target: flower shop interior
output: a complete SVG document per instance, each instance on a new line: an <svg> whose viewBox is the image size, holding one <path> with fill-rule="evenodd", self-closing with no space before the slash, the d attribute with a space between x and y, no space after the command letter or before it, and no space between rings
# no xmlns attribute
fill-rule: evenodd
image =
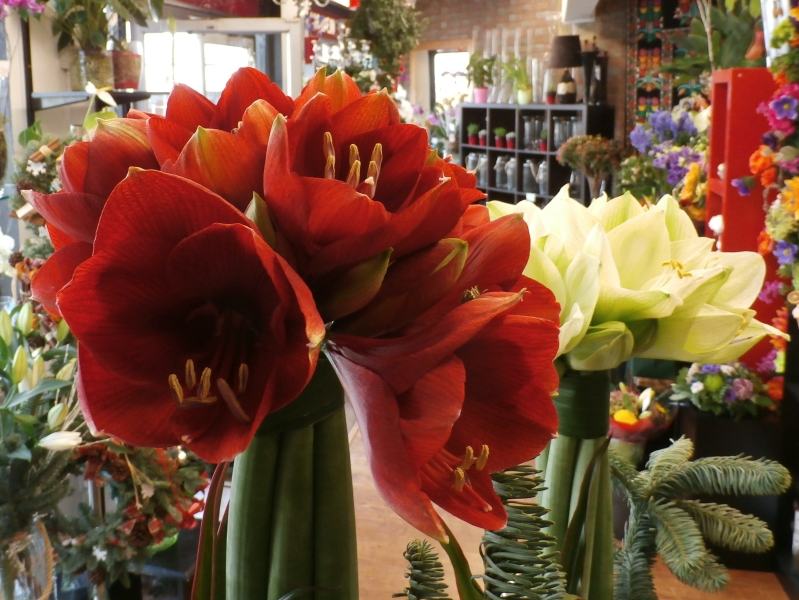
<svg viewBox="0 0 799 600"><path fill-rule="evenodd" d="M385 598L595 600L799 599L799 9L792 0L0 0L0 175L0 600L373 600Z"/></svg>

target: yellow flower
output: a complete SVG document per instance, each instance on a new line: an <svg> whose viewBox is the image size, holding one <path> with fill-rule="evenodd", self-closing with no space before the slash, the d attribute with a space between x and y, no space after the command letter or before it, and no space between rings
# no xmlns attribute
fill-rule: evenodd
<svg viewBox="0 0 799 600"><path fill-rule="evenodd" d="M799 199L799 177L794 177L785 182L785 188L782 190L780 195L784 206L787 211L795 213L798 220L799 218L799 204L796 199Z"/></svg>
<svg viewBox="0 0 799 600"><path fill-rule="evenodd" d="M625 409L620 409L614 413L613 418L616 422L630 425L634 425L638 422L638 418L632 411Z"/></svg>
<svg viewBox="0 0 799 600"><path fill-rule="evenodd" d="M700 175L700 168L699 163L692 163L687 174L684 176L685 183L680 194L680 199L684 201L692 201Z"/></svg>

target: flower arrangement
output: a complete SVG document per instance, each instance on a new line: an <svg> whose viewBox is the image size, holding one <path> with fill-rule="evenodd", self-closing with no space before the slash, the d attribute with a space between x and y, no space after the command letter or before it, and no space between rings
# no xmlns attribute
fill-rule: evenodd
<svg viewBox="0 0 799 600"><path fill-rule="evenodd" d="M593 197L598 195L601 183L604 179L618 168L621 160L621 146L614 140L610 140L599 135L583 135L570 138L562 144L557 153L558 162L566 165L573 169L583 171L588 179Z"/></svg>
<svg viewBox="0 0 799 600"><path fill-rule="evenodd" d="M43 13L46 6L46 2L38 0L2 0L0 3L0 18L4 18L9 14L9 10L15 11L22 19L26 20L32 15L37 17Z"/></svg>
<svg viewBox="0 0 799 600"><path fill-rule="evenodd" d="M759 376L741 362L722 364L692 364L690 368L685 368L680 371L677 382L673 386L672 400L688 400L701 410L711 412L716 415L729 415L737 419L746 416L756 416L765 411L774 410L777 405Z"/></svg>
<svg viewBox="0 0 799 600"><path fill-rule="evenodd" d="M637 124L630 134L630 141L639 154L628 158L621 165L622 175L620 183L622 191L640 190L644 192L643 196L659 197L671 191L679 200L681 207L696 221L703 222L707 180L708 121L709 109L695 110L693 104L686 103L670 111L656 111L651 114L647 124Z"/></svg>
<svg viewBox="0 0 799 600"><path fill-rule="evenodd" d="M671 421L670 410L657 401L653 388L647 388L639 394L628 388L623 384L619 384L618 388L611 392L610 401L610 435L617 440L634 443L642 443L667 428Z"/></svg>

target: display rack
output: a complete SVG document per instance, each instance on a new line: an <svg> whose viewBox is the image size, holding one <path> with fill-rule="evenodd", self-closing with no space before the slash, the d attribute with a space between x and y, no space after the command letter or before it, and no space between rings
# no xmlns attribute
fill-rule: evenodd
<svg viewBox="0 0 799 600"><path fill-rule="evenodd" d="M459 106L459 120L460 158L462 166L466 166L469 153L486 154L488 161L488 185L478 185L479 189L486 192L489 200L498 200L515 203L528 196L523 186L523 164L529 159L538 164L545 162L548 170L548 181L546 187L536 193L536 200L544 203L550 200L564 185L569 184L572 178L572 170L556 161L557 150L553 142L555 138L555 121L560 118L575 118L575 134L584 134L602 135L610 139L614 138L615 108L609 105L592 105L576 104L552 105L544 104L510 105L463 103ZM547 134L548 145L546 150L524 148L524 130L524 117L543 117ZM510 187L498 187L494 167L499 156L515 157L517 164L515 178ZM493 131L497 127L503 127L516 133L517 148L496 148ZM471 123L477 123L488 132L486 146L463 143L468 140L467 127ZM584 203L589 202L589 191L584 176L580 172L576 178L577 198Z"/></svg>

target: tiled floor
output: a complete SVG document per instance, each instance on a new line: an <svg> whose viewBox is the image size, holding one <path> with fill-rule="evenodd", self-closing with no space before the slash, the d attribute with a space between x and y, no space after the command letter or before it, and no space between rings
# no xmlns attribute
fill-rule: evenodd
<svg viewBox="0 0 799 600"><path fill-rule="evenodd" d="M358 534L360 597L366 600L381 600L390 598L392 593L400 592L404 588L406 564L402 554L408 541L419 537L419 533L401 519L384 504L374 487L366 461L360 435L356 434L352 441L353 476ZM732 583L724 593L712 595L700 592L679 583L663 564L658 564L655 570L656 585L660 600L745 600L789 600L774 574L737 571L732 572ZM477 549L482 535L482 531L449 517L447 521L464 550L475 574L482 571L482 564ZM451 586L454 591L454 583L446 555L439 551Z"/></svg>

